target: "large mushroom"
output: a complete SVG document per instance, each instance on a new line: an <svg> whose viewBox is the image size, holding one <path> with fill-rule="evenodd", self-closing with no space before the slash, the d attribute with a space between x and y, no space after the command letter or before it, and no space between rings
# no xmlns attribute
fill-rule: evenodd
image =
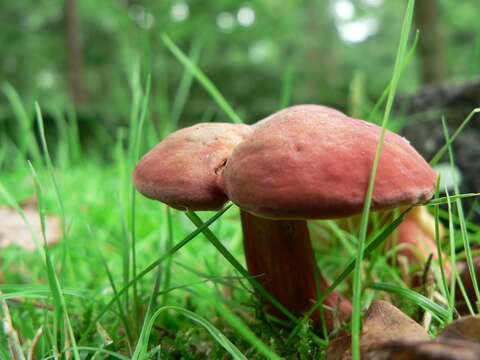
<svg viewBox="0 0 480 360"><path fill-rule="evenodd" d="M307 312L327 285L315 263L306 220L339 218L361 213L380 131L379 127L361 120L353 119L334 109L316 105L301 105L279 111L253 126L222 124L203 124L181 130L169 136L141 159L133 175L134 184L141 193L177 208L197 210L218 209L228 198L240 207L246 260L249 272L294 315L300 316ZM422 157L401 137L387 130L385 137L373 194L372 210L380 210L427 201L434 193L435 174ZM351 304L334 291L325 301L326 308L334 309L340 320L350 314ZM333 311L324 311L327 327L331 328L334 316ZM315 325L320 325L321 315L319 310L311 315ZM267 303L267 312L281 317L280 312ZM213 194L216 202L203 201Z"/></svg>

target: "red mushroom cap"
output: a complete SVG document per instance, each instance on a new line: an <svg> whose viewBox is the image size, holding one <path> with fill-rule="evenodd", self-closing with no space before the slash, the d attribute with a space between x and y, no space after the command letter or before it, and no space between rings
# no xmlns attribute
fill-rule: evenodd
<svg viewBox="0 0 480 360"><path fill-rule="evenodd" d="M252 132L251 126L223 123L203 123L194 126L182 129L172 133L141 158L133 173L133 182L138 191L147 197L163 202L177 209L208 210L216 210L221 208L228 199L222 190L217 185L218 172L224 166L234 147Z"/></svg>
<svg viewBox="0 0 480 360"><path fill-rule="evenodd" d="M261 126L265 123L269 121L273 118L277 118L282 116L286 114L290 115L297 112L315 112L328 114L340 116L345 116L345 114L335 109L326 106L313 104L302 104L300 105L296 105L280 110L265 118L252 125L255 128Z"/></svg>
<svg viewBox="0 0 480 360"><path fill-rule="evenodd" d="M223 172L222 185L229 199L245 210L261 217L285 219L339 218L356 214L362 211L381 127L365 121L351 118L335 110L324 107L310 105L302 108L295 107L291 110L282 110L255 126L252 134L235 148ZM372 210L385 209L427 201L434 193L436 174L426 162L405 139L386 130L372 200Z"/></svg>

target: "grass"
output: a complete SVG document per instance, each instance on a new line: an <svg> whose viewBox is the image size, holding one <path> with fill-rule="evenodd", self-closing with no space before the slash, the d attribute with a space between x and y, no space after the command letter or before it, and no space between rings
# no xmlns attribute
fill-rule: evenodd
<svg viewBox="0 0 480 360"><path fill-rule="evenodd" d="M182 213L136 195L130 181L130 174L139 156L157 141L157 130L151 122L150 76L143 76L140 62L133 61L130 73L130 127L127 131L119 129L112 137L114 145L107 155L113 160L106 163L104 149L87 150L80 140L76 115L72 108L57 109L55 117L59 133L63 134L53 148L47 143L40 106L35 104L35 117L30 116L20 97L10 85L4 84L1 89L9 101L22 129L18 138L3 142L0 152L0 202L9 204L22 213L19 202L29 196L36 196L41 219L49 212L61 216L64 235L62 244L49 250L38 246L36 253L26 253L16 248L1 250L0 271L6 281L0 284L1 321L6 325L7 313L11 314L13 327L20 336L0 337L0 358L22 359L22 354L32 353L39 359L57 358L90 359L110 358L125 359L221 359L228 353L235 359L303 359L322 358L329 339L314 334L308 322L301 319L289 330L272 326L262 311L259 297L254 290L272 303L276 302L245 269L242 253L241 233L237 209L231 205L216 213ZM362 312L374 299L387 292L398 305L408 298L407 313L414 314L421 308L432 313L434 320L428 330L433 334L442 326L455 318L455 281L448 288L443 280L435 285L447 297L447 306L440 305L416 291L406 288L396 266L387 260L380 250L406 214L401 211L389 224L367 227L367 219L375 220L367 202L361 228L346 232L331 224L328 248L314 236L318 260L332 284L323 296L337 287L354 302L354 314L351 327L353 338L353 354L357 359ZM448 225L448 244L441 244L437 235L437 245L448 251L446 260L454 263L456 258L465 258L471 272L473 265L470 239L480 236L479 228L465 220L461 204L462 196L456 188L454 194L430 202L436 219L445 218ZM171 122L165 125L168 131L174 128L187 101L192 80L196 79L234 123L242 123L241 119L221 93L196 64L203 45L196 41L187 57L167 35L162 35L165 45L186 69L174 99ZM413 4L410 0L392 79L380 102L388 101L381 126L386 127L399 78L413 53L406 51ZM279 103L283 106L290 102L294 69L289 66L285 71ZM448 153L453 165L454 159L450 144L459 133L446 134L446 144L439 153ZM461 127L460 132L479 109L475 109ZM472 312L477 312L476 303L468 305ZM37 241L49 236L47 228ZM5 154L15 154L7 163ZM439 209L439 204L446 204L447 211ZM459 255L455 251L460 245L464 249ZM367 199L371 199L372 181ZM41 142L33 141L37 133ZM454 280L461 280L454 271ZM321 300L311 310L321 305Z"/></svg>

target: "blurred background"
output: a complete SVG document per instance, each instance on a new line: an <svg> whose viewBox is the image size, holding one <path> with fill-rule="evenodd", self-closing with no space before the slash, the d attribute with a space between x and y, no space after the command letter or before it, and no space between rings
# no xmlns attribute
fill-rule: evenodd
<svg viewBox="0 0 480 360"><path fill-rule="evenodd" d="M55 119L67 113L75 113L80 127L81 138L85 145L104 147L111 145L118 129L128 125L132 107L134 90L151 73L152 80L150 118L160 135L167 123L180 127L202 121L229 121L207 93L185 70L166 47L161 37L164 32L201 68L245 121L251 123L289 104L316 103L333 106L355 117L377 119L370 116L373 107L388 84L391 76L406 2L378 0L258 0L244 1L222 0L213 1L71 0L16 1L2 0L0 4L0 78L3 90L0 96L0 130L13 140L22 127L14 114L13 100L8 95L12 87L18 92L29 114L33 116L33 101L38 100L43 110L50 142L56 142ZM478 17L480 6L478 1L421 0L416 3L414 28L420 31L414 56L403 72L392 125L394 130L403 131L428 159L443 142L440 118L444 114L453 130L480 102L480 24ZM458 142L458 166L475 174L480 171L478 125L472 125ZM479 179L472 175L469 186L468 191L480 191Z"/></svg>

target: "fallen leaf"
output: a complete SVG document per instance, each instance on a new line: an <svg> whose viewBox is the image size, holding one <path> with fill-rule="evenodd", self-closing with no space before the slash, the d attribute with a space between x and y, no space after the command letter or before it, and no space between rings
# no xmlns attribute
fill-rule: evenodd
<svg viewBox="0 0 480 360"><path fill-rule="evenodd" d="M469 270L467 265L466 267L466 261L457 261L457 268L468 298L473 308L475 308L476 300L476 295L472 278ZM457 282L456 284L455 297L456 298L455 307L461 315L470 314L467 304L463 295ZM476 255L473 259L474 273L476 278L480 280L480 257Z"/></svg>
<svg viewBox="0 0 480 360"><path fill-rule="evenodd" d="M388 342L395 341L418 342L424 340L431 340L425 329L390 303L382 300L376 300L370 307L366 313L364 318L360 342L360 346L362 353L366 351L371 347ZM327 360L340 360L349 359L351 355L351 338L349 333L343 332L328 345L326 356Z"/></svg>
<svg viewBox="0 0 480 360"><path fill-rule="evenodd" d="M384 343L361 351L361 360L476 360L480 359L480 346L472 343L455 341L443 342L432 341L396 341ZM350 357L346 357L345 360L350 360Z"/></svg>
<svg viewBox="0 0 480 360"><path fill-rule="evenodd" d="M466 341L478 344L480 345L480 316L474 315L460 318L451 323L442 330L438 336L436 340L443 341L457 340L460 341Z"/></svg>
<svg viewBox="0 0 480 360"><path fill-rule="evenodd" d="M20 214L14 209L4 205L0 205L0 249L12 246L17 246L29 252L35 251L35 245L33 233L43 246L44 242L41 226L39 213L36 208L29 206L25 206L23 210L26 219L31 228L29 228ZM46 214L45 218L46 230L46 242L48 246L52 246L60 241L62 237L62 231L60 217Z"/></svg>

